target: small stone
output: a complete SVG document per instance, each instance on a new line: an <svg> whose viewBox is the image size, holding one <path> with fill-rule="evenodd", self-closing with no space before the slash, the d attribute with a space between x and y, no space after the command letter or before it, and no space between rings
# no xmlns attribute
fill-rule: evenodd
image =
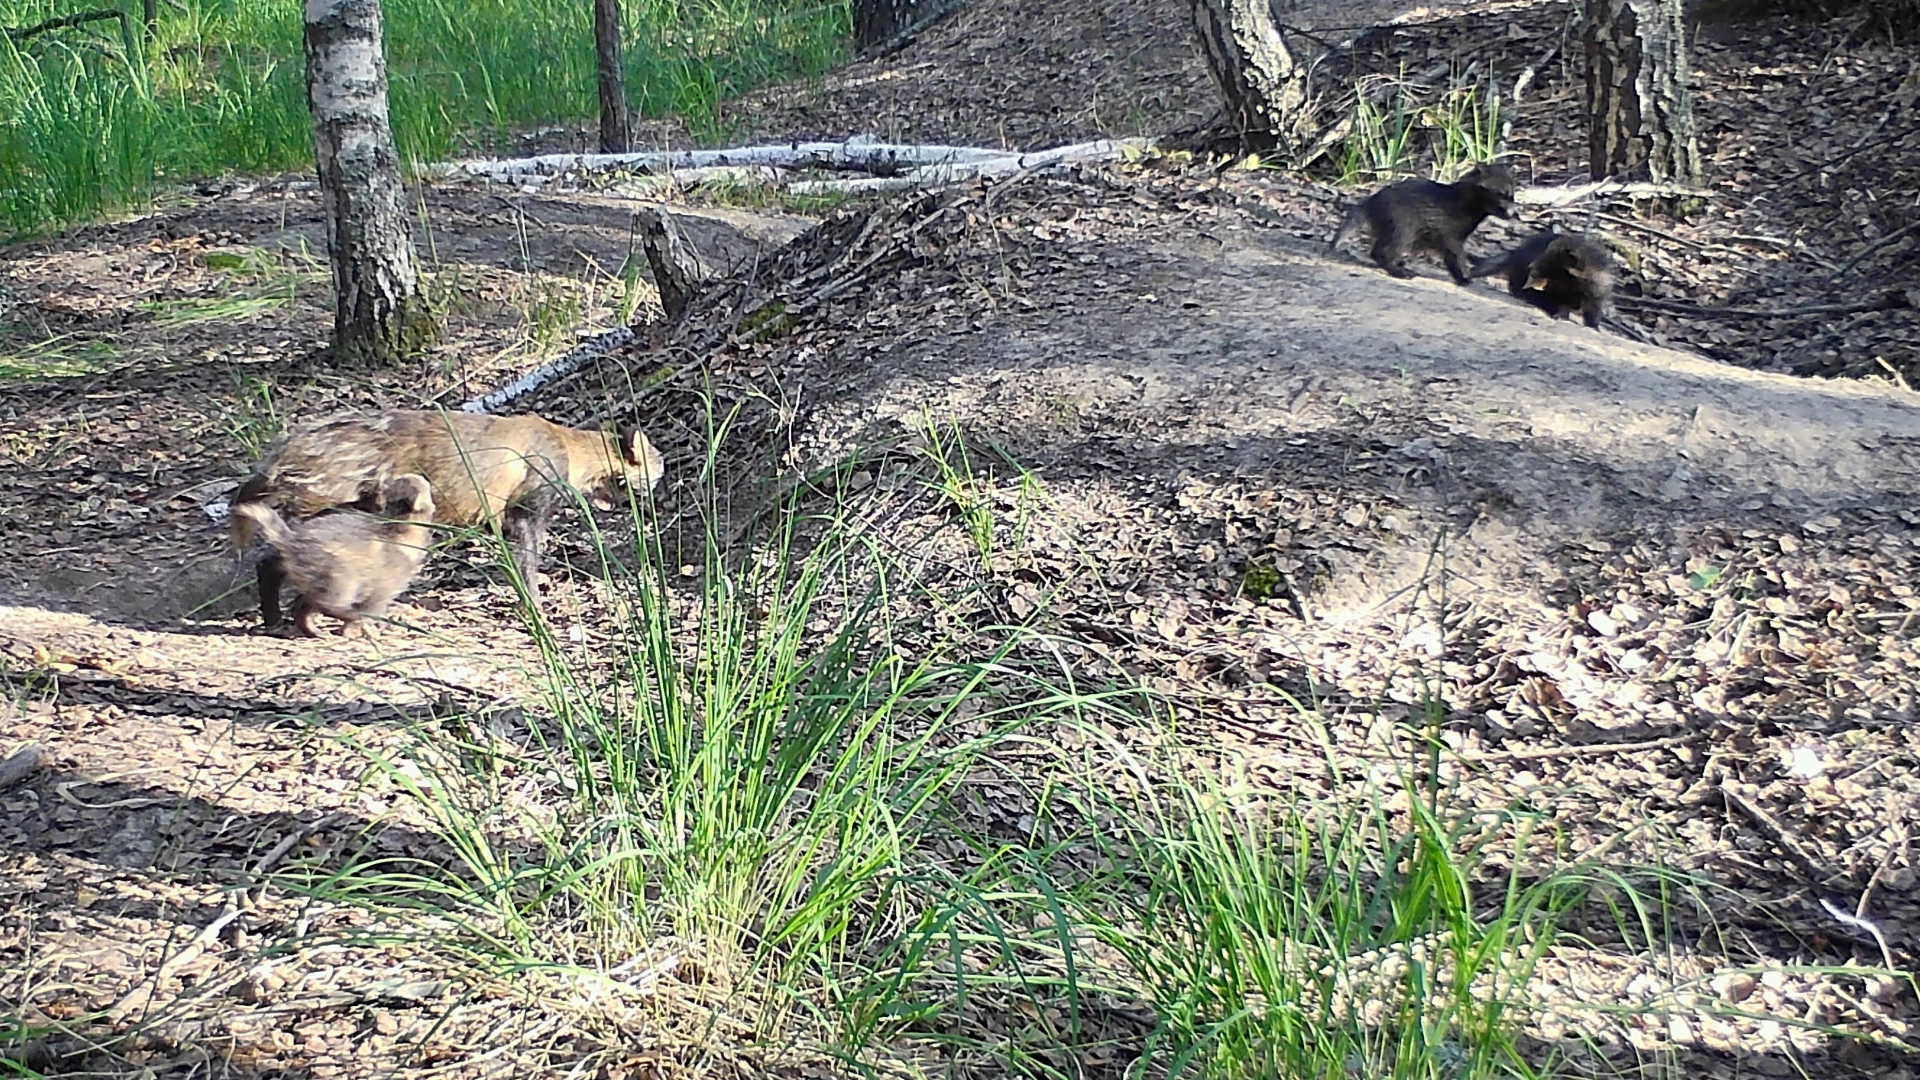
<svg viewBox="0 0 1920 1080"><path fill-rule="evenodd" d="M1901 983L1893 978L1885 977L1867 978L1866 983L1869 998L1879 1004L1890 1005L1900 993Z"/></svg>
<svg viewBox="0 0 1920 1080"><path fill-rule="evenodd" d="M1710 984L1717 996L1724 1001L1735 1003L1743 1001L1752 994L1757 984L1756 980L1751 974L1744 972L1728 972L1715 977Z"/></svg>

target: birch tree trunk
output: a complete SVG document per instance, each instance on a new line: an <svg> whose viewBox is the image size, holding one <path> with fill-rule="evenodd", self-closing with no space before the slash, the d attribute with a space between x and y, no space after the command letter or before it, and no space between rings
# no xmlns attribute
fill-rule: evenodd
<svg viewBox="0 0 1920 1080"><path fill-rule="evenodd" d="M624 84L622 31L623 26L620 0L594 0L594 16L599 105L599 149L601 153L626 153L629 148L629 116Z"/></svg>
<svg viewBox="0 0 1920 1080"><path fill-rule="evenodd" d="M1689 57L1681 0L1584 0L1583 39L1587 62L1586 102L1590 144L1590 169L1594 179L1629 176L1643 168L1652 181L1693 184L1701 180L1702 168L1693 119L1689 79Z"/></svg>
<svg viewBox="0 0 1920 1080"><path fill-rule="evenodd" d="M1306 68L1296 62L1274 19L1272 0L1190 0L1192 18L1209 70L1223 97L1229 122L1234 125L1246 149L1257 152L1277 150L1287 153L1295 149L1310 119Z"/></svg>
<svg viewBox="0 0 1920 1080"><path fill-rule="evenodd" d="M382 49L379 0L307 0L305 17L308 93L314 121L317 172L327 221L336 303L334 357L345 364L389 364L423 345L432 335L432 320L420 296L388 110L386 69Z"/></svg>

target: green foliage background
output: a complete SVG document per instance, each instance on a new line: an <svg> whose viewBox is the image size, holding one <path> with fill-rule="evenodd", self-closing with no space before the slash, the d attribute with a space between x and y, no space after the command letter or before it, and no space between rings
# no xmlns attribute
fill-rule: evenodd
<svg viewBox="0 0 1920 1080"><path fill-rule="evenodd" d="M18 39L0 35L0 230L15 235L141 203L160 185L229 171L254 172L311 168L311 132L305 103L301 5L283 0L188 0L162 4L156 39L141 40L138 3L127 3L129 34L113 19ZM385 0L393 125L403 158L420 162L497 145L514 128L591 117L596 107L589 0ZM628 91L639 114L683 113L701 133L716 134L716 104L729 96L781 77L822 72L841 56L850 18L843 0L626 0ZM53 0L0 0L0 27L19 29L78 9Z"/></svg>

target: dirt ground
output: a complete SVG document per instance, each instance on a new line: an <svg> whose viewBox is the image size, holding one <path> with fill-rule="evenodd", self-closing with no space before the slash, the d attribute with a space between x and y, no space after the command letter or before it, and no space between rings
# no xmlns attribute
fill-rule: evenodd
<svg viewBox="0 0 1920 1080"><path fill-rule="evenodd" d="M1524 799L1557 825L1565 849L1661 863L1724 883L1724 905L1669 955L1640 955L1603 940L1552 956L1545 978L1565 998L1634 1004L1708 985L1753 1016L1696 1015L1625 1038L1610 1057L1647 1075L1892 1076L1912 1067L1919 1007L1909 986L1876 996L1821 969L1855 963L1914 968L1920 899L1912 837L1920 822L1920 398L1899 384L1912 313L1709 322L1643 315L1651 346L1549 319L1485 284L1456 288L1430 263L1409 283L1323 246L1335 210L1326 189L1257 173L1149 166L1040 179L879 210L875 270L766 345L718 349L703 372L782 403L731 470L792 475L914 440L930 415L1032 474L1036 496L1007 471L995 496L1032 521L1018 553L986 572L999 603L1018 615L1044 603L1051 625L1178 703L1267 787L1323 791L1325 753L1288 698L1313 702L1356 777L1407 750L1402 726L1439 711L1462 801L1495 809ZM591 333L649 316L629 201L448 186L422 192L423 251L450 315L451 336L411 370L345 377L313 362L329 322L316 201L302 184L280 179L197 197L4 252L0 401L7 467L0 475L0 754L33 740L51 752L51 767L1 794L0 1008L54 1023L110 1006L127 1022L191 1016L204 1039L90 1059L92 1074L353 1077L375 1059L462 1077L513 1069L470 1050L503 1025L563 1047L566 1020L500 994L464 997L417 951L271 950L361 922L276 892L230 893L284 843L322 863L428 845L340 736L379 746L408 724L455 708L502 714L524 707L538 653L500 585L473 559L439 558L377 641L310 641L261 635L209 504L240 478L262 436L288 418L371 404L453 404L505 382ZM1201 121L1211 95L1176 0L1134 0L1079 17L1020 18L1020 0L981 2L900 54L736 107L736 140L875 132L896 139L1038 146ZM1810 285L1886 227L1878 205L1824 231L1757 219L1768 177L1745 174L1702 216L1676 223L1622 210L1645 294L1790 307L1823 299ZM687 418L651 397L627 407L583 373L516 405L565 421L625 409L662 444L682 500L694 465ZM573 642L597 641L597 582L584 572L562 582L555 628ZM1329 31L1406 13L1407 4L1321 4L1291 16ZM1763 65L1711 45L1702 82ZM1774 1015L1874 1033L1881 1046L1825 1036ZM1879 378L1805 378L1798 358L1830 350L1823 374ZM1728 979L1748 965L1782 967L1757 988ZM577 529L561 529L560 557L586 563ZM816 235L808 266L848 255ZM966 548L956 524L932 522L936 542ZM1513 25L1554 14L1522 2Z"/></svg>

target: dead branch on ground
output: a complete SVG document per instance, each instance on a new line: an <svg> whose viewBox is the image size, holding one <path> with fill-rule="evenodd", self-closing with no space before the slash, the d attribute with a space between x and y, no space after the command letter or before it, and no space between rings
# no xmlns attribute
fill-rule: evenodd
<svg viewBox="0 0 1920 1080"><path fill-rule="evenodd" d="M1716 307L1645 297L1616 295L1615 302L1621 307L1683 316L1713 318L1779 318L1824 315L1852 314L1907 309L1915 306L1911 289L1892 289L1868 300L1853 303L1827 304L1782 308L1752 308Z"/></svg>

